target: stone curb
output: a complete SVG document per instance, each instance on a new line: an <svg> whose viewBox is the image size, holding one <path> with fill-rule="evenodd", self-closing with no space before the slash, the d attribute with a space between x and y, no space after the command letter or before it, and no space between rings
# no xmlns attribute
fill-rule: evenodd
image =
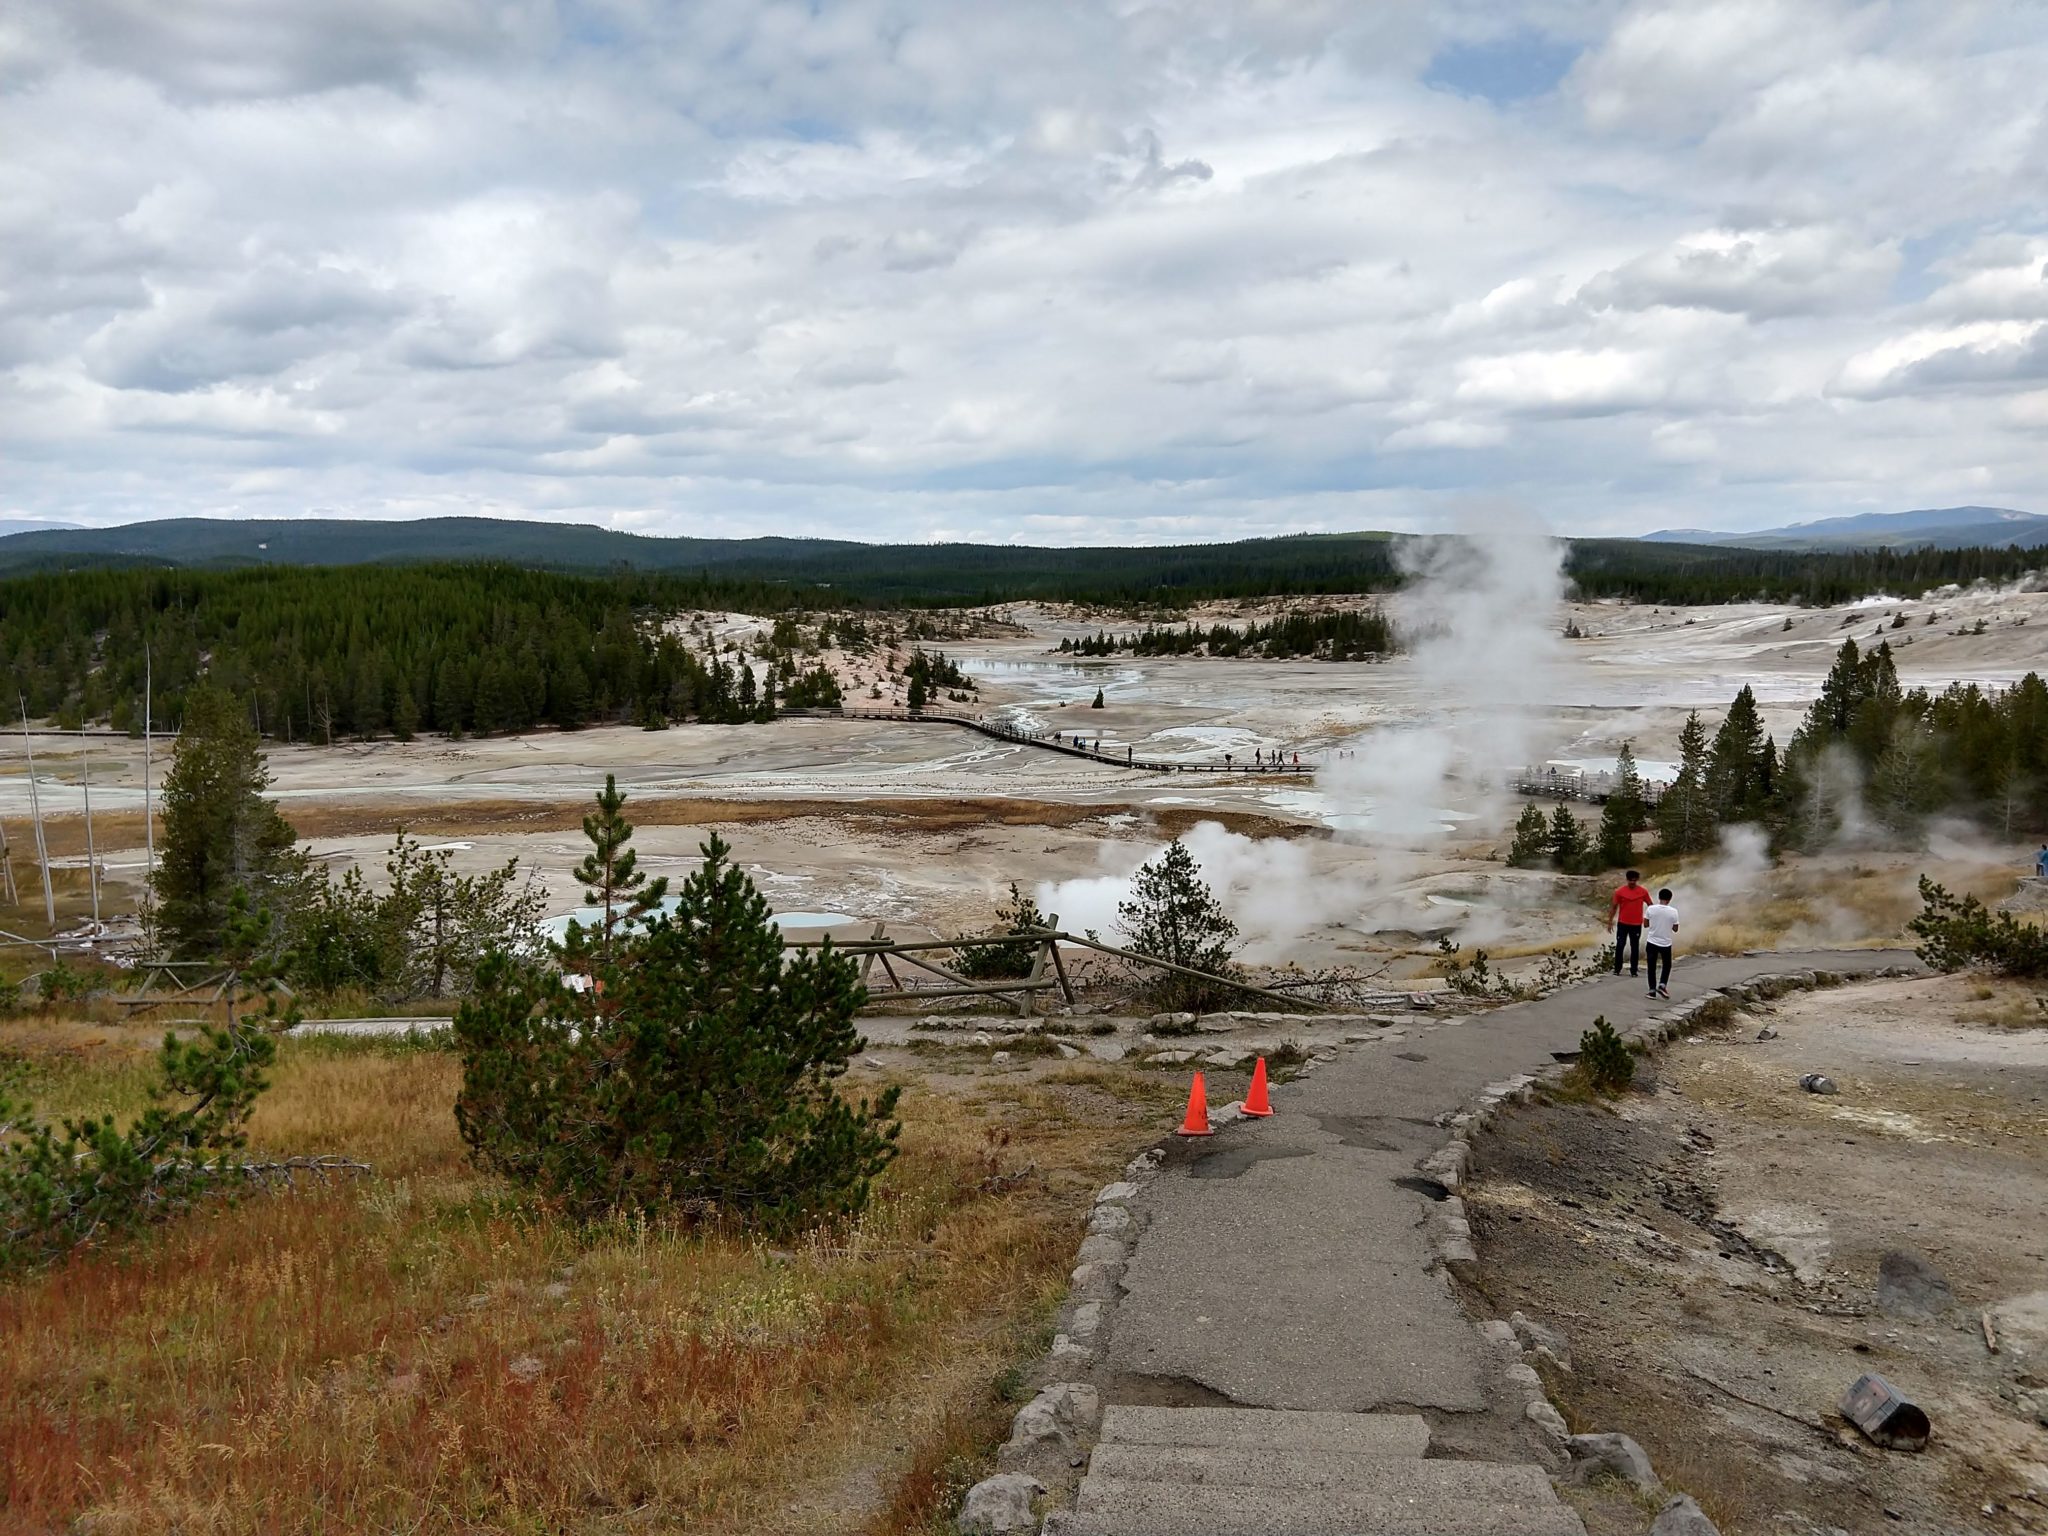
<svg viewBox="0 0 2048 1536"><path fill-rule="evenodd" d="M1014 1415L1010 1436L997 1451L998 1473L969 1489L963 1508L991 1506L1019 1474L1034 1477L1041 1489L1067 1483L1099 1427L1102 1409L1099 1388L1088 1378L1105 1356L1125 1266L1145 1222L1132 1204L1166 1159L1163 1142L1130 1160L1119 1179L1099 1190L1092 1204L1051 1348L1040 1368L1051 1379ZM1210 1116L1212 1126L1237 1118L1242 1105L1230 1105ZM1016 1530L1037 1530L1036 1519Z"/></svg>

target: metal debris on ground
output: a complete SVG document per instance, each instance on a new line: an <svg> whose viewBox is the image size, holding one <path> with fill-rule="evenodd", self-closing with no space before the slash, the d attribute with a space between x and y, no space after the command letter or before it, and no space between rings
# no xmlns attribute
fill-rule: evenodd
<svg viewBox="0 0 2048 1536"><path fill-rule="evenodd" d="M1913 1452L1925 1450L1932 1432L1928 1415L1881 1376L1873 1373L1860 1376L1845 1392L1838 1410L1871 1441L1882 1448Z"/></svg>

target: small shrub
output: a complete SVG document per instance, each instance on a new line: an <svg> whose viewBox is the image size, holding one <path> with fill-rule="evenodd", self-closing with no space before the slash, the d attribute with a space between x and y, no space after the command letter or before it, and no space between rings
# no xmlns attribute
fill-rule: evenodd
<svg viewBox="0 0 2048 1536"><path fill-rule="evenodd" d="M1958 897L1923 875L1918 882L1924 910L1907 925L1922 940L1916 951L1922 960L1937 970L1948 972L1981 965L2009 977L2048 977L2048 931L2022 922L2009 913L1992 913L1975 896Z"/></svg>
<svg viewBox="0 0 2048 1536"><path fill-rule="evenodd" d="M30 1104L0 1096L0 1272L50 1260L92 1240L170 1217L225 1183L242 1183L242 1169L228 1157L246 1143L244 1127L276 1055L276 1033L291 1020L278 1018L274 1005L266 1015L218 1028L201 1023L198 1039L182 1041L167 1032L159 1053L155 1103L124 1132L112 1117L65 1119L55 1126L37 1118Z"/></svg>
<svg viewBox="0 0 2048 1536"><path fill-rule="evenodd" d="M960 975L977 980L1021 978L1029 974L1041 942L1033 937L1006 944L979 944L956 951L954 970ZM1045 928L1045 920L1034 899L1011 882L1007 904L998 908L996 925L977 936L985 939L1032 933Z"/></svg>
<svg viewBox="0 0 2048 1536"><path fill-rule="evenodd" d="M1597 1016L1593 1026L1581 1035L1579 1065L1589 1085L1597 1092L1616 1095L1627 1089L1634 1079L1636 1060L1625 1042L1603 1016Z"/></svg>
<svg viewBox="0 0 2048 1536"><path fill-rule="evenodd" d="M1611 968L1611 946L1594 952L1591 956L1566 949L1555 950L1544 955L1538 967L1534 983L1524 991L1534 995L1542 995L1601 973Z"/></svg>
<svg viewBox="0 0 2048 1536"><path fill-rule="evenodd" d="M81 1003L87 1000L99 984L91 973L72 966L60 957L37 977L37 994L39 1002L45 1007Z"/></svg>
<svg viewBox="0 0 2048 1536"><path fill-rule="evenodd" d="M1493 970L1485 949L1475 948L1470 959L1460 958L1462 948L1445 936L1438 941L1439 966L1450 990L1467 997L1498 997L1512 995L1511 985L1504 975Z"/></svg>

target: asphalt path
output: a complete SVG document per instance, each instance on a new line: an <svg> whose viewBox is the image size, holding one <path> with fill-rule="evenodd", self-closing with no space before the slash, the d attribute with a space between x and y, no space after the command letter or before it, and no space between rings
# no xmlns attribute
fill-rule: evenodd
<svg viewBox="0 0 2048 1536"><path fill-rule="evenodd" d="M1689 999L1775 972L1814 969L1847 975L1915 963L1909 951L1789 951L1678 961L1668 1001L1649 998L1640 979L1602 977L1533 1002L1410 1028L1400 1037L1355 1046L1305 1079L1275 1088L1273 1118L1230 1125L1163 1169L1137 1202L1146 1221L1123 1279L1108 1363L1113 1373L1188 1381L1246 1407L1360 1411L1403 1408L1461 1413L1483 1410L1501 1390L1492 1359L1436 1263L1426 1224L1431 1197L1416 1165L1450 1140L1443 1118L1473 1104L1488 1085L1554 1065L1552 1052L1573 1049L1598 1014L1620 1030Z"/></svg>

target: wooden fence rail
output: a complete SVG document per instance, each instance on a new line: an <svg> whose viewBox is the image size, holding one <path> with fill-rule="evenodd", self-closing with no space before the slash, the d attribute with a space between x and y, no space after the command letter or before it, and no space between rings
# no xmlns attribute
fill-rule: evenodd
<svg viewBox="0 0 2048 1536"><path fill-rule="evenodd" d="M860 978L872 1001L924 1001L977 996L1012 996L1018 1016L1032 1016L1039 993L1057 990L1070 1007L1076 1000L1059 948L1066 943L1117 958L1135 966L1196 978L1267 1000L1287 1012L1323 1012L1323 1008L1300 998L1229 976L1202 971L1059 930L1057 914L1048 914L1044 926L1005 934L938 940L895 941L886 938L884 925L877 923L871 936L864 939L784 939L785 949L813 949L828 943L839 953L861 958ZM934 951L959 951L996 946L1019 947L1029 944L1035 949L1029 971L1020 978L978 981L923 957ZM938 978L943 985L910 986L896 968L897 961ZM872 978L879 967L889 985L877 986Z"/></svg>

